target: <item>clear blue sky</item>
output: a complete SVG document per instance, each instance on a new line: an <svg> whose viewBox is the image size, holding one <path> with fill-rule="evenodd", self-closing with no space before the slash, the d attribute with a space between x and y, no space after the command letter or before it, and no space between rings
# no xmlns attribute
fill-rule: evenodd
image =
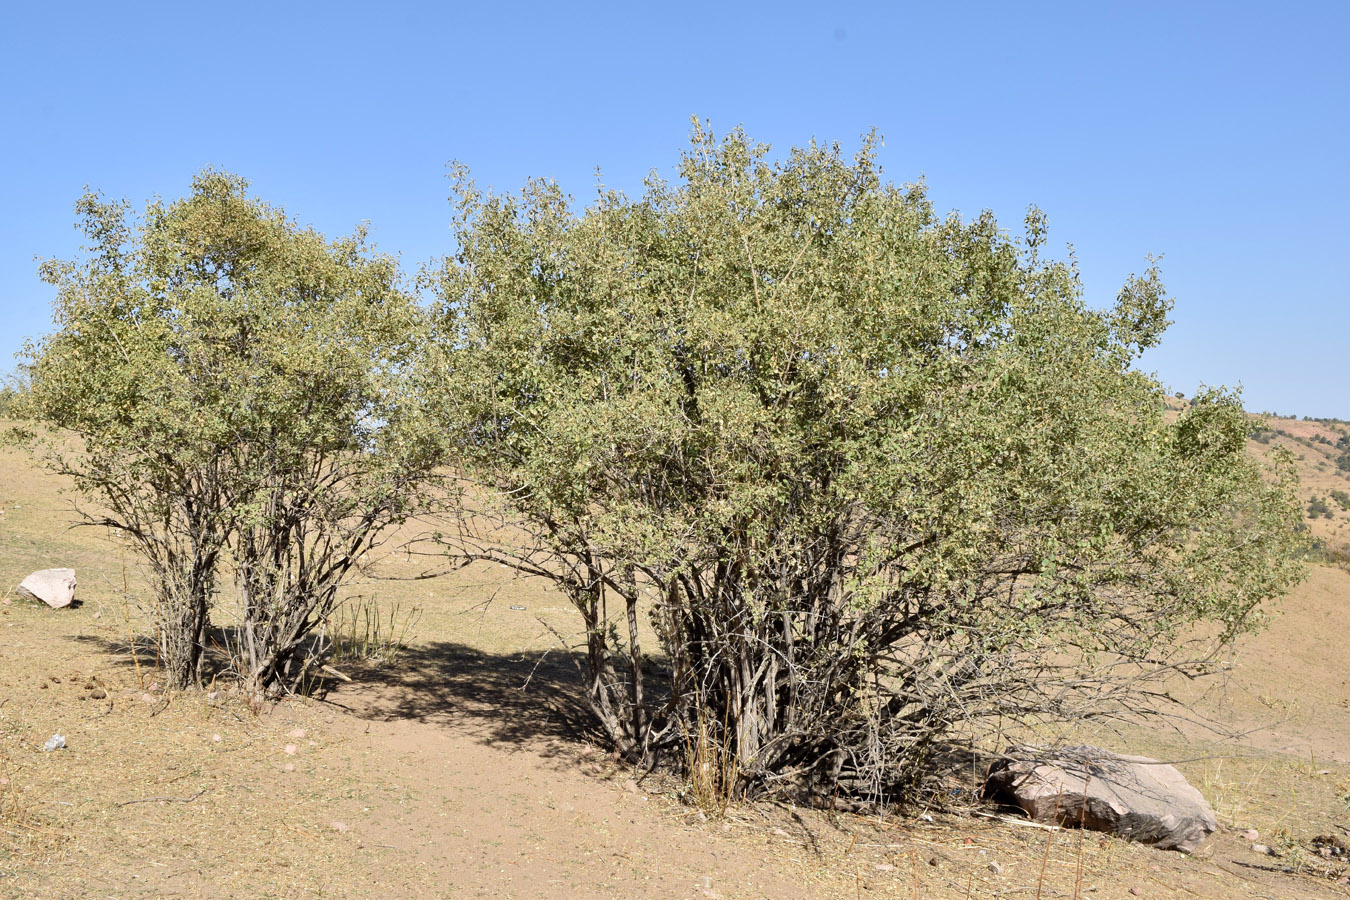
<svg viewBox="0 0 1350 900"><path fill-rule="evenodd" d="M73 256L79 244L71 207L85 183L140 205L150 195L179 196L195 170L210 164L246 175L259 195L334 236L368 220L378 243L413 265L450 250L445 163L454 157L468 164L481 184L514 189L528 176L549 176L584 200L598 165L608 184L636 193L648 169L670 170L696 113L721 131L742 123L753 137L782 149L815 137L851 145L873 126L886 136L882 162L896 182L926 176L937 205L972 215L988 207L1012 230L1032 202L1049 213L1052 243L1077 247L1090 300L1102 304L1155 252L1177 301L1174 327L1144 364L1188 395L1200 384L1243 384L1249 409L1350 418L1350 2L892 3L469 4L431 3L129 3L9 3L0 35L0 372L26 337L49 329L50 289L36 280L34 256Z"/></svg>

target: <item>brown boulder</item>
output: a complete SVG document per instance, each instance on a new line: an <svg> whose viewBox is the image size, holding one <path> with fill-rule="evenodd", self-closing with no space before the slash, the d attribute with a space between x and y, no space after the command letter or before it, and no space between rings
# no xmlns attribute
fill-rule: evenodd
<svg viewBox="0 0 1350 900"><path fill-rule="evenodd" d="M1119 755L1087 745L1053 750L1023 746L1009 749L1006 759L994 764L986 784L986 796L1004 799L1020 807L1034 820L1101 831L1164 849L1193 853L1217 827L1217 822L1207 802L1174 767L1145 757Z"/></svg>

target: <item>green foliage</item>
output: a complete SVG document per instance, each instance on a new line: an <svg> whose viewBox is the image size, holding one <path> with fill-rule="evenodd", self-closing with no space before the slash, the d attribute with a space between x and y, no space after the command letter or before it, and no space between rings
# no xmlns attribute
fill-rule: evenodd
<svg viewBox="0 0 1350 900"><path fill-rule="evenodd" d="M503 561L557 582L581 612L587 632L588 699L617 744L637 758L705 741L734 752L735 770L748 785L848 778L871 788L918 765L933 742L987 718L1111 717L1136 708L1140 690L1171 664L1200 672L1204 662L1167 655L1175 637L1196 621L1218 622L1226 639L1253 627L1257 606L1296 580L1299 512L1290 460L1276 453L1268 473L1244 453L1250 426L1235 394L1205 389L1175 423L1166 421L1163 388L1132 365L1161 335L1170 305L1155 267L1128 282L1111 310L1088 308L1073 266L1044 258L1045 216L1032 209L1022 239L1006 236L988 212L970 221L936 215L921 184L900 188L883 181L870 138L851 162L836 147L806 146L776 163L738 131L719 141L697 126L676 185L652 177L640 200L604 190L581 212L552 184L532 181L517 197L481 194L461 171L456 182L458 252L442 272L438 356L430 380L460 472L473 485L461 514L508 522L531 538L523 546L478 524L444 536L462 556ZM644 674L635 610L649 609L670 667L654 686Z"/></svg>
<svg viewBox="0 0 1350 900"><path fill-rule="evenodd" d="M405 383L421 331L419 308L401 286L395 260L371 252L361 234L331 242L246 193L247 184L236 176L207 170L196 177L187 198L149 203L142 217L132 217L128 206L87 193L76 206L91 244L84 259L42 263L42 276L57 288L55 334L27 348L33 385L24 407L33 418L63 430L44 447L48 464L73 476L80 491L96 505L90 519L119 531L140 551L157 583L156 613L173 682L180 687L197 679L219 562L229 556L240 596L241 623L227 635L241 673L255 691L292 687L312 657L301 650L380 529L405 515L413 488L429 461L407 423Z"/></svg>
<svg viewBox="0 0 1350 900"><path fill-rule="evenodd" d="M1342 510L1350 511L1350 492L1338 489L1334 489L1330 491L1330 497L1340 506Z"/></svg>
<svg viewBox="0 0 1350 900"><path fill-rule="evenodd" d="M1314 519L1319 517L1332 518L1333 513L1325 498L1314 495L1310 501L1307 508L1307 516Z"/></svg>

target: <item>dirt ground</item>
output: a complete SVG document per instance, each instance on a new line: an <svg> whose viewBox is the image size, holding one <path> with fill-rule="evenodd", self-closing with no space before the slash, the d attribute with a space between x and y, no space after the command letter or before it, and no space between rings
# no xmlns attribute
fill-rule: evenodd
<svg viewBox="0 0 1350 900"><path fill-rule="evenodd" d="M10 451L0 454L0 898L368 898L551 897L754 898L1313 898L1350 896L1341 870L1311 850L1312 838L1350 829L1350 657L1344 637L1350 573L1317 567L1263 633L1241 645L1228 683L1193 696L1194 709L1244 734L1226 741L1198 728L1144 728L1093 737L1112 749L1172 760L1210 800L1224 827L1201 853L1190 857L1076 831L1058 831L958 810L873 818L769 803L734 808L724 820L707 820L681 800L675 783L633 772L604 753L575 699L574 672L545 625L571 631L572 619L556 597L492 568L426 581L377 582L362 587L388 610L422 609L410 647L393 666L348 665L355 680L319 699L290 700L255 714L227 689L171 695L158 688L152 653L130 651L142 591L131 563L94 531L66 528L73 518L56 482ZM79 571L81 607L57 612L16 599L11 589L28 571L65 564ZM1279 856L1257 854L1240 832L1251 827ZM65 736L67 749L47 753L39 749L53 733Z"/></svg>

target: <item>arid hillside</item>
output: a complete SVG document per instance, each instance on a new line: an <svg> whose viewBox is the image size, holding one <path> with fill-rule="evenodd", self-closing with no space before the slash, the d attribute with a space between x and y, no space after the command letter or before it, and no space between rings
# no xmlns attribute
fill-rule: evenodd
<svg viewBox="0 0 1350 900"><path fill-rule="evenodd" d="M1350 662L1342 624L1350 605L1350 571L1314 564L1305 583L1273 611L1267 630L1239 644L1226 682L1175 686L1193 713L1190 721L1089 735L1109 748L1173 761L1210 802L1223 827L1196 857L1160 851L1094 834L1034 827L973 802L979 774L954 788L949 809L900 809L878 816L761 802L709 817L687 802L676 780L626 769L601 748L575 693L575 671L552 633L575 634L575 617L557 596L494 566L424 580L373 580L360 589L382 619L376 630L362 612L345 626L341 669L354 678L323 695L252 710L222 682L209 691L174 694L159 688L153 649L143 640L145 595L132 558L94 529L77 529L64 486L13 451L0 449L0 898L440 898L444 897L861 898L1301 898L1350 896L1344 862L1319 855L1315 838L1350 834ZM1277 419L1252 452L1285 446L1298 458L1308 501L1350 488L1333 451L1347 425ZM30 570L74 566L80 578L79 608L55 611L17 599L13 588ZM1350 511L1331 503L1331 515L1307 519L1309 529L1331 548L1350 537ZM381 566L386 577L416 575L422 562L392 555ZM57 733L67 748L45 753L40 747ZM1254 852L1248 828L1276 855Z"/></svg>

